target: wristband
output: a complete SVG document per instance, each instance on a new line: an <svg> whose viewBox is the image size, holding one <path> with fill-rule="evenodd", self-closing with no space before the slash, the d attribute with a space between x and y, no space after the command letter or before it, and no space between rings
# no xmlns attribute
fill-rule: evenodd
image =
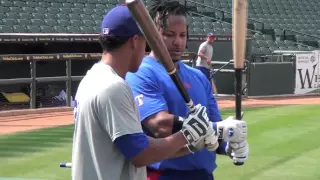
<svg viewBox="0 0 320 180"><path fill-rule="evenodd" d="M177 116L174 116L173 121L172 134L173 134L181 130L182 129L183 121L180 120L181 117Z"/></svg>

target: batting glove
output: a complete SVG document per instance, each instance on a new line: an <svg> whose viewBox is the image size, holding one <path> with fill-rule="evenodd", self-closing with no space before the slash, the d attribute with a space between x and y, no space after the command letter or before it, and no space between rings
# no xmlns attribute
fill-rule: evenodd
<svg viewBox="0 0 320 180"><path fill-rule="evenodd" d="M249 145L246 140L245 141L237 143L231 143L229 142L226 147L226 151L228 156L235 162L238 162L243 163L248 159L249 151Z"/></svg>
<svg viewBox="0 0 320 180"><path fill-rule="evenodd" d="M183 121L182 129L180 130L183 134L187 141L187 147L189 148L190 152L194 152L194 149L191 148L194 147L203 139L204 139L207 134L207 132L210 127L209 119L208 119L206 111L206 107L202 106L199 103L195 108L195 112L189 114L187 118Z"/></svg>
<svg viewBox="0 0 320 180"><path fill-rule="evenodd" d="M231 116L226 119L222 121L218 122L216 122L217 130L219 138L227 142L242 142L246 139L247 135L247 123L243 120L239 120L233 119L235 118Z"/></svg>

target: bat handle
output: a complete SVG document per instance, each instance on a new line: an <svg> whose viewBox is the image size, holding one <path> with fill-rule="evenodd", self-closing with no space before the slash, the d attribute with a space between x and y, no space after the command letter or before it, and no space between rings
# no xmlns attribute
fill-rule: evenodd
<svg viewBox="0 0 320 180"><path fill-rule="evenodd" d="M189 112L192 113L194 113L196 109L192 100L190 98L189 102L186 103L187 107L189 108Z"/></svg>
<svg viewBox="0 0 320 180"><path fill-rule="evenodd" d="M236 118L237 120L241 120L243 116L241 104L242 104L242 68L236 68L235 71L235 81L236 79L235 88L235 93L236 109ZM245 163L241 162L238 162L234 161L234 165L239 166L243 165Z"/></svg>

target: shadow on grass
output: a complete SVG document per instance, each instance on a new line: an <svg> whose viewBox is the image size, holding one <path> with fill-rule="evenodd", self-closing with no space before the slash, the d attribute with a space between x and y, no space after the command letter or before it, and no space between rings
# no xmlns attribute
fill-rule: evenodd
<svg viewBox="0 0 320 180"><path fill-rule="evenodd" d="M50 128L26 132L0 136L0 157L10 157L23 156L30 153L39 152L52 148L56 147L62 144L72 142L74 125L69 125L67 126L63 126L54 128Z"/></svg>

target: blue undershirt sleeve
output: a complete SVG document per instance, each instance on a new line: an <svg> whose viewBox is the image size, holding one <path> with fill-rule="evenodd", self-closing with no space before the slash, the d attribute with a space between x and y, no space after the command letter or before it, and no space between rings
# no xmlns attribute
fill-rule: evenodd
<svg viewBox="0 0 320 180"><path fill-rule="evenodd" d="M121 136L115 139L114 143L119 150L125 157L128 160L136 156L140 153L146 148L149 146L148 137L143 133L136 133L134 134L129 134Z"/></svg>

